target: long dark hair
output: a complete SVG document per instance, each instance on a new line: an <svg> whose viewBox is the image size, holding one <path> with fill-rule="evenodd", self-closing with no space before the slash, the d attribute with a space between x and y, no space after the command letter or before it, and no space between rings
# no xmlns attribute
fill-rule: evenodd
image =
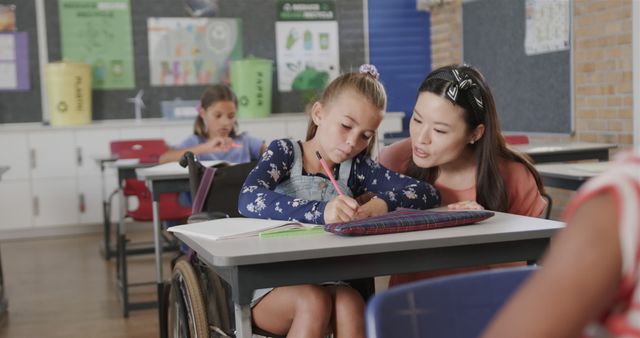
<svg viewBox="0 0 640 338"><path fill-rule="evenodd" d="M450 65L433 70L420 85L418 93L429 92L445 98L464 109L464 117L468 130L474 130L479 124L484 124L485 128L484 135L473 144L468 144L476 155L477 162L476 185L476 202L488 209L498 211L507 211L509 207L509 199L504 180L499 169L499 159L520 162L530 171L534 178L539 191L544 194L542 182L530 159L527 155L514 151L508 148L501 132L494 99L490 89L481 73L473 67L468 65ZM412 159L407 167L407 175L434 183L438 176L438 167L426 168L419 168ZM454 70L464 78L468 77L475 85L473 89L461 89L454 102L447 92L455 80L453 75ZM481 104L476 103L473 95L480 95ZM466 92L473 90L473 94Z"/></svg>
<svg viewBox="0 0 640 338"><path fill-rule="evenodd" d="M200 109L206 110L209 107L220 101L232 101L237 109L237 97L230 87L224 84L216 84L206 88L201 97L200 104ZM202 117L198 114L194 123L194 134L205 139L208 138L208 134L207 127ZM235 128L237 125L231 131L229 136L232 138L236 137L236 132Z"/></svg>
<svg viewBox="0 0 640 338"><path fill-rule="evenodd" d="M341 75L334 79L320 95L316 101L326 106L341 94L348 90L352 90L366 98L373 106L380 111L385 111L387 100L386 92L382 83L378 80L376 76L366 72L349 72ZM318 127L311 117L309 120L306 137L306 141L312 139L315 135ZM372 150L376 143L377 137L376 133L370 140L368 146L364 151L367 155L371 155ZM313 104L310 104L307 109L309 111Z"/></svg>

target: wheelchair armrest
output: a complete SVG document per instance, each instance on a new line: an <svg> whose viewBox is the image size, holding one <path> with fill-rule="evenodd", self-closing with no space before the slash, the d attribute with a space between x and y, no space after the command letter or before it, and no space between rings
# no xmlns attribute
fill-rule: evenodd
<svg viewBox="0 0 640 338"><path fill-rule="evenodd" d="M193 214L188 218L187 223L195 223L222 218L226 218L230 217L226 214L222 212L216 211L212 211L210 212L202 212L194 214Z"/></svg>

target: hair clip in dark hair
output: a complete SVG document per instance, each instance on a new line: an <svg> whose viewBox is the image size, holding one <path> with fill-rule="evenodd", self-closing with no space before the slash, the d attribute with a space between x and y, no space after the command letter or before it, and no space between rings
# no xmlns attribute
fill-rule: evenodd
<svg viewBox="0 0 640 338"><path fill-rule="evenodd" d="M434 74L429 77L452 81L445 94L453 101L456 102L458 96L461 90L468 93L469 98L475 106L481 110L484 110L484 106L481 93L477 84L473 82L469 75L456 69L452 69L451 71L444 71Z"/></svg>
<svg viewBox="0 0 640 338"><path fill-rule="evenodd" d="M376 67L372 64L364 64L359 67L359 72L361 73L368 74L372 76L377 80L378 80L380 75Z"/></svg>

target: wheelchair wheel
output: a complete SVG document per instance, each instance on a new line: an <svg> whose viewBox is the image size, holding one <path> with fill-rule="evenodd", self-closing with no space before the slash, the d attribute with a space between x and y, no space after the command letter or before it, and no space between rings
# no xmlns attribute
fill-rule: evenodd
<svg viewBox="0 0 640 338"><path fill-rule="evenodd" d="M168 336L171 338L209 338L207 317L202 294L195 271L188 261L184 260L179 260L174 267L168 305Z"/></svg>

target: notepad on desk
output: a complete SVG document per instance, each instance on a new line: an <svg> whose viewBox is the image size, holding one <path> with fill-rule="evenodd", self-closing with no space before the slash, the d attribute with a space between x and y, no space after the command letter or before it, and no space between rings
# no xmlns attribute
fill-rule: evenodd
<svg viewBox="0 0 640 338"><path fill-rule="evenodd" d="M305 231L307 234L323 232L322 226L314 224L310 224L294 221L272 220L249 218L225 218L202 222L170 227L167 231L214 240L219 240L251 237L260 235L261 238L272 237L296 235L302 235ZM297 231L299 233L293 234Z"/></svg>

